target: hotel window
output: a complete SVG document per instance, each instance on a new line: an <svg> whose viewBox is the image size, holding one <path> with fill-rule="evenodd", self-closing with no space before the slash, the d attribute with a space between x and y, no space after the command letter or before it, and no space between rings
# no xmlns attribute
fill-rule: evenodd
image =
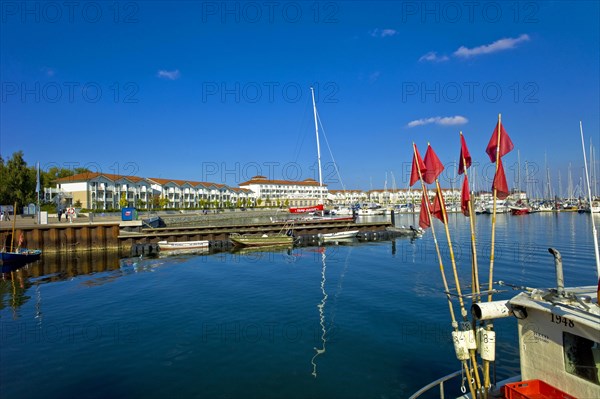
<svg viewBox="0 0 600 399"><path fill-rule="evenodd" d="M565 368L568 373L575 375L595 384L600 385L600 343L567 332L563 332L563 343Z"/></svg>

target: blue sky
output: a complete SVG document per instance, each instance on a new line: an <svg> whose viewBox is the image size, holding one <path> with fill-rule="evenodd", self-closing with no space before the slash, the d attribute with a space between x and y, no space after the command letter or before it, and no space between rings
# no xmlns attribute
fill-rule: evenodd
<svg viewBox="0 0 600 399"><path fill-rule="evenodd" d="M569 162L576 185L583 165L579 133L579 120L597 149L599 141L600 4L595 1L555 2L432 2L410 1L362 2L159 2L5 2L1 2L0 69L1 76L0 153L6 159L16 150L23 150L28 163L40 162L41 166L84 167L108 173L208 181L235 185L259 173L275 179L315 177L316 149L309 87L315 86L320 119L346 189L383 188L387 177L387 187L407 187L413 140L424 155L428 141L448 168L450 179L459 150L459 131L463 131L474 161L482 164L478 173L485 176L489 161L484 151L500 112L516 149L504 159L510 184L513 179L519 150L523 176L527 160L531 178L544 181L545 157L555 182L560 170L564 192ZM321 136L325 181L332 188L340 188L325 139Z"/></svg>

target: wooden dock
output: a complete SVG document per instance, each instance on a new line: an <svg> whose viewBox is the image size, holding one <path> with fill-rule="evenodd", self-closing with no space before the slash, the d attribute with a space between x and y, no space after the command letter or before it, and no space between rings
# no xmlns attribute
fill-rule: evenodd
<svg viewBox="0 0 600 399"><path fill-rule="evenodd" d="M144 228L141 221L125 222L97 222L18 226L15 231L14 243L16 247L20 235L23 234L24 240L23 247L40 249L45 253L51 253L81 251L97 251L108 250L129 251L134 245L154 244L161 240L176 241L208 240L217 245L228 242L230 233L264 233L268 234L277 233L284 227L284 223L268 223L219 226L205 225L194 225L179 227ZM358 230L362 233L371 233L384 230L392 224L388 221L384 222L356 223L345 221L303 221L294 223L292 228L294 236L315 236L321 233L330 233L348 230ZM4 246L8 249L10 245L11 228L7 226L0 229L0 237Z"/></svg>

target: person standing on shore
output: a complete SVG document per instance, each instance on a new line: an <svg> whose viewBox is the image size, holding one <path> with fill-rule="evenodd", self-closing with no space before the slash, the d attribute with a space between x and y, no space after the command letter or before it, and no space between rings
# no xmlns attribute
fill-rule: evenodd
<svg viewBox="0 0 600 399"><path fill-rule="evenodd" d="M62 209L58 209L57 216L58 214L58 221L61 222L62 214Z"/></svg>
<svg viewBox="0 0 600 399"><path fill-rule="evenodd" d="M4 211L3 211L1 212L0 213L0 221L4 221Z"/></svg>

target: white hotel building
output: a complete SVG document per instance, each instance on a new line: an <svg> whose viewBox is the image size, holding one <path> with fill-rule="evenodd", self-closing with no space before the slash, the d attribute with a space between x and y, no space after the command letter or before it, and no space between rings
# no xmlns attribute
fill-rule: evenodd
<svg viewBox="0 0 600 399"><path fill-rule="evenodd" d="M318 182L310 178L300 181L278 180L272 180L268 179L264 176L254 176L249 180L238 185L243 189L251 190L257 201L260 200L260 205L273 206L289 206L294 207L313 206L318 204L322 201L326 201L328 196L328 191L325 185L320 186Z"/></svg>

